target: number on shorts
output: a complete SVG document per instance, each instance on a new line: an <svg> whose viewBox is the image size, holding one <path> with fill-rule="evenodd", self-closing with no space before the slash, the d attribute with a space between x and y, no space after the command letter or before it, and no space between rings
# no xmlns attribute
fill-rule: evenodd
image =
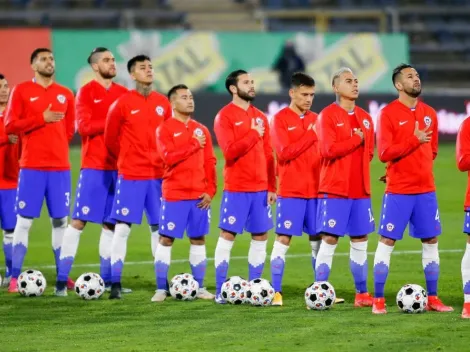
<svg viewBox="0 0 470 352"><path fill-rule="evenodd" d="M368 208L369 217L369 221L372 222L374 222L374 218L372 214L371 208Z"/></svg>
<svg viewBox="0 0 470 352"><path fill-rule="evenodd" d="M268 217L271 218L272 218L272 209L270 205L267 206L268 210Z"/></svg>
<svg viewBox="0 0 470 352"><path fill-rule="evenodd" d="M439 211L437 208L436 212L435 219L436 220L439 222L440 222L440 218Z"/></svg>
<svg viewBox="0 0 470 352"><path fill-rule="evenodd" d="M66 204L64 205L69 206L70 204L70 192L65 192L66 202Z"/></svg>

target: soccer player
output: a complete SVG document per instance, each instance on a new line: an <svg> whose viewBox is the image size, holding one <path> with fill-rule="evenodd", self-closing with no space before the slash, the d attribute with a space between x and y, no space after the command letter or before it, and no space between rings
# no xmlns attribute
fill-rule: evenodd
<svg viewBox="0 0 470 352"><path fill-rule="evenodd" d="M318 220L317 231L322 234L322 243L319 250L316 263L316 281L328 281L334 253L339 239L347 234L350 238L350 269L353 276L356 290L355 307L372 306L372 298L368 292L367 285L367 252L368 234L374 231L375 227L370 196L370 162L373 156L374 148L374 128L372 120L368 113L356 106L355 102L359 95L358 79L349 68L342 68L333 75L332 86L336 96L336 102L328 106L320 113L316 126L319 141L320 151L322 157L319 190Z"/></svg>
<svg viewBox="0 0 470 352"><path fill-rule="evenodd" d="M222 283L226 281L231 251L236 235L243 233L244 228L251 233L252 239L248 255L249 271L249 280L261 277L263 272L266 257L267 233L273 226L271 209L271 205L276 201L276 185L273 153L270 138L268 121L265 115L251 104L255 97L254 81L246 71L238 70L229 74L225 83L226 88L232 97L232 102L220 110L215 119L214 130L225 160L224 171L224 189L220 211L220 222L219 226L221 230L215 252L216 284L216 302L222 304L226 303L220 295Z"/></svg>
<svg viewBox="0 0 470 352"><path fill-rule="evenodd" d="M466 249L461 264L461 268L463 284L464 298L464 305L461 318L470 319L470 119L467 117L461 125L457 136L456 149L457 166L460 171L464 172L468 172L468 178L465 203L464 204L465 218L463 232L467 234L467 242Z"/></svg>
<svg viewBox="0 0 470 352"><path fill-rule="evenodd" d="M121 295L121 277L127 249L127 242L131 229L131 224L140 224L145 210L148 223L153 228L158 228L161 199L161 188L163 172L163 162L157 151L156 140L156 129L163 122L165 117L171 116L171 106L168 99L163 95L152 90L154 74L150 57L143 55L138 55L128 61L127 68L131 77L136 83L136 88L123 95L112 104L108 112L104 137L105 143L111 155L117 160L118 176L116 191L112 208L112 217L116 222L111 248L111 279L112 285L109 299L119 299Z"/></svg>
<svg viewBox="0 0 470 352"><path fill-rule="evenodd" d="M405 228L410 223L410 236L422 241L422 261L428 294L428 304L426 309L441 312L453 311L453 307L445 306L436 294L439 274L439 257L437 236L441 234L441 228L433 172L433 163L438 151L438 122L435 110L417 99L421 92L421 82L417 71L411 65L401 64L393 70L392 79L394 86L398 92L398 99L392 102L382 109L378 121L377 139L379 160L387 164L386 185L379 231L380 238L374 258L374 282L375 286L373 314L386 314L384 288L388 274L391 254L396 241L402 239Z"/></svg>
<svg viewBox="0 0 470 352"><path fill-rule="evenodd" d="M104 129L109 106L119 97L127 92L126 88L113 82L116 72L115 58L109 50L103 47L98 47L92 51L88 58L88 62L95 74L95 79L91 81L78 90L76 101L76 115L78 131L82 137L82 163L80 175L76 190L75 205L72 215L72 220L65 232L60 257L60 264L55 293L58 296L67 296L66 281L72 267L79 243L80 236L87 222L102 224L99 248L100 258L100 274L108 288L111 284L111 268L110 259L114 225L114 221L110 217L117 175L116 159L109 153L104 143Z"/></svg>
<svg viewBox="0 0 470 352"><path fill-rule="evenodd" d="M310 111L313 102L315 90L315 83L313 78L303 73L296 73L292 75L289 93L291 104L277 113L271 122L271 134L273 145L276 155L279 177L277 212L276 225L275 230L277 235L271 255L271 267L272 283L276 293L272 305L282 306L282 283L286 254L293 236L302 236L303 231L308 234L312 251L312 264L314 271L316 258L321 242L316 230L317 196L320 166L320 156L318 151L317 136L313 127L316 122L317 114Z"/></svg>
<svg viewBox="0 0 470 352"><path fill-rule="evenodd" d="M67 219L69 212L71 187L69 153L69 144L75 132L75 106L73 94L71 90L54 82L55 64L53 53L48 48L37 48L31 55L30 61L34 74L34 79L17 85L12 91L10 100L7 107L5 119L5 128L7 134L21 135L22 147L19 180L16 205L18 217L14 232L13 249L12 277L9 288L9 292L17 292L17 279L21 271L28 244L29 232L34 219L40 216L42 205L45 197L52 225L52 243L57 271L59 266L61 245L67 224ZM73 290L73 282L69 280L67 286Z"/></svg>
<svg viewBox="0 0 470 352"><path fill-rule="evenodd" d="M7 288L11 280L12 264L13 234L16 223L15 205L16 191L18 182L19 166L19 157L18 136L13 134L6 135L4 125L4 112L9 96L10 90L8 82L3 74L0 74L0 219L3 232L3 247L6 269L2 285Z"/></svg>
<svg viewBox="0 0 470 352"><path fill-rule="evenodd" d="M151 301L158 302L165 300L169 290L167 277L171 259L171 251L175 238L182 239L185 231L191 243L190 247L189 260L193 276L199 284L198 298L211 300L215 297L205 289L203 284L205 276L207 261L206 256L205 235L209 234L210 216L210 203L216 192L216 158L214 152L210 133L205 126L191 118L195 108L193 97L187 86L181 84L170 89L168 96L172 105L174 117L161 124L157 131L157 140L158 150L165 164L165 170L162 190L163 196L160 225L160 238L155 254L155 269L157 289Z"/></svg>

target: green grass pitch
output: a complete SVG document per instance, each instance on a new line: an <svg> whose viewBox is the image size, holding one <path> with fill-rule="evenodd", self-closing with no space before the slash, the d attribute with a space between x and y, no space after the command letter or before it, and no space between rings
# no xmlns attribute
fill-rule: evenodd
<svg viewBox="0 0 470 352"><path fill-rule="evenodd" d="M386 289L389 315L373 316L370 308L357 309L353 307L354 287L348 260L349 247L346 239L341 240L334 260L330 282L336 287L337 295L346 299L346 304L334 306L329 312L306 311L303 296L304 289L313 281L307 237L295 238L289 251L285 271L283 307L220 306L208 301L179 302L170 298L161 304L151 303L155 283L150 246L150 234L146 224L132 228L123 279L124 285L133 289L135 293L124 295L122 301L109 301L106 294L98 301L88 302L80 300L72 291L67 298L57 298L51 295L55 279L49 220L46 213L34 222L24 268L36 268L42 271L48 280L48 288L42 297L29 299L7 294L3 288L0 292L0 351L43 351L66 350L115 351L170 351L174 350L275 351L303 350L308 351L332 350L337 351L391 350L404 351L466 351L470 343L469 322L459 319L463 301L460 264L466 239L462 232L463 210L466 176L456 170L454 145L442 145L435 166L435 170L443 232L440 242L441 258L440 295L444 302L454 306L455 313L426 313L416 316L401 314L396 307L395 296L402 284L415 283L425 286L419 242L408 237L396 245ZM76 278L85 271L99 272L98 257L99 226L89 224L82 236L72 276ZM209 261L205 284L212 292L215 288L214 268L212 259L218 235L217 227L222 183L221 172L223 164L218 151L219 191L213 202L211 234L206 238ZM246 259L250 237L246 234L239 237L233 249L229 275L247 276L248 268ZM177 261L170 267L170 275L190 271L188 262L189 241L185 239L175 243L172 258ZM374 158L372 172L374 214L377 224L380 217L380 206L384 185L376 180L383 174L384 165ZM371 234L369 244L369 289L372 293L372 261L377 242L377 234ZM74 186L78 175L80 158L79 149L73 149L71 153ZM274 236L271 232L264 277L270 279L269 257ZM0 268L2 274L4 263L1 255Z"/></svg>

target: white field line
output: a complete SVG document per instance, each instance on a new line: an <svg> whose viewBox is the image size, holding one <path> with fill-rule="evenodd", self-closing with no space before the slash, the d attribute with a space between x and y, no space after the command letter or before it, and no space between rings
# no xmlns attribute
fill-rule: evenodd
<svg viewBox="0 0 470 352"><path fill-rule="evenodd" d="M420 250L407 250L397 251L399 250L392 252L392 255L417 255L423 252ZM130 262L125 262L125 266L134 265L149 265L153 264L153 261L132 261ZM95 263L91 264L76 264L72 267L76 268L99 267L100 263ZM463 253L464 249L443 249L438 252L443 253ZM312 254L295 254L291 255L287 255L286 258L303 258L310 257ZM55 269L55 265L40 265L36 266L32 265L32 267L39 269ZM234 256L230 258L231 261L236 260L247 260L248 256ZM186 263L190 260L186 259L175 259L170 263ZM349 252L337 252L334 256L349 256ZM375 255L375 252L368 252L368 255L371 256ZM207 258L208 261L214 261L214 258Z"/></svg>

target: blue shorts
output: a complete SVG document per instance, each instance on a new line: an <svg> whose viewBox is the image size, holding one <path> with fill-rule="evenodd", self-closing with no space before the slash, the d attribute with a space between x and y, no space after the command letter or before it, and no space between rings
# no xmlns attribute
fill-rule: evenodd
<svg viewBox="0 0 470 352"><path fill-rule="evenodd" d="M336 198L328 198L318 198L317 215L318 222L317 225L317 232L330 234L342 237L347 234L351 237L363 236L375 231L375 225L370 198L358 199Z"/></svg>
<svg viewBox="0 0 470 352"><path fill-rule="evenodd" d="M168 201L163 199L160 215L160 234L168 237L182 239L185 231L189 238L195 238L204 236L209 233L210 217L210 209L201 209L196 206L201 200L190 200Z"/></svg>
<svg viewBox="0 0 470 352"><path fill-rule="evenodd" d="M16 223L17 217L15 211L15 202L17 193L17 189L0 189L0 212L1 228L4 230L14 230Z"/></svg>
<svg viewBox="0 0 470 352"><path fill-rule="evenodd" d="M253 192L236 192L224 191L222 197L220 212L220 219L219 228L229 232L241 234L244 229L248 232L255 234L261 234L266 232L273 228L272 211L271 207L267 202L267 191Z"/></svg>
<svg viewBox="0 0 470 352"><path fill-rule="evenodd" d="M43 202L45 197L50 217L56 219L62 218L68 216L70 211L71 179L70 171L44 171L28 169L21 169L19 175L18 191L16 204L15 206L17 214L23 217L36 218L40 217Z"/></svg>
<svg viewBox="0 0 470 352"><path fill-rule="evenodd" d="M79 179L76 190L75 204L72 216L73 219L77 219L86 222L90 222L98 224L109 223L114 224L116 221L110 218L114 198L117 175L117 171L89 169L82 169L80 173Z"/></svg>
<svg viewBox="0 0 470 352"><path fill-rule="evenodd" d="M279 197L277 204L276 231L277 234L296 236L302 236L303 231L309 235L317 235L316 226L317 209L318 199L288 198Z"/></svg>
<svg viewBox="0 0 470 352"><path fill-rule="evenodd" d="M149 225L158 225L160 209L162 198L162 179L144 180L126 180L120 175L117 181L116 192L112 209L112 219L126 223L137 224L141 224L144 210Z"/></svg>
<svg viewBox="0 0 470 352"><path fill-rule="evenodd" d="M465 211L465 216L464 221L463 232L470 235L470 208L466 208Z"/></svg>
<svg viewBox="0 0 470 352"><path fill-rule="evenodd" d="M441 226L436 194L434 192L414 195L390 194L384 194L383 201L382 216L378 233L382 236L395 240L399 240L403 238L403 234L409 222L409 232L410 236L416 238L423 239L435 237L441 234Z"/></svg>

